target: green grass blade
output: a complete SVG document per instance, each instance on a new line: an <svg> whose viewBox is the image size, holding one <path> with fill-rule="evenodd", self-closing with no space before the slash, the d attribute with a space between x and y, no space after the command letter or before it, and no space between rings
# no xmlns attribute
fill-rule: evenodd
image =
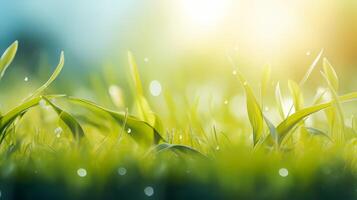
<svg viewBox="0 0 357 200"><path fill-rule="evenodd" d="M276 85L275 92L275 96L277 107L279 114L282 119L285 119L284 108L282 95L281 94L280 84L279 81Z"/></svg>
<svg viewBox="0 0 357 200"><path fill-rule="evenodd" d="M118 122L120 126L127 127L126 133L128 134L136 141L140 144L144 144L146 146L150 146L154 144L158 144L160 142L164 140L156 129L152 126L146 122L138 119L132 116L126 116L125 114L114 111L107 109L87 100L77 98L73 97L70 97L69 100L87 108L95 113L102 112L106 112L111 116Z"/></svg>
<svg viewBox="0 0 357 200"><path fill-rule="evenodd" d="M292 96L293 100L294 108L295 106L295 111L297 111L304 107L303 97L302 93L298 84L295 82L291 80L289 80L288 83L288 87Z"/></svg>
<svg viewBox="0 0 357 200"><path fill-rule="evenodd" d="M321 73L327 84L329 88L332 95L334 102L335 100L334 107L337 110L331 109L330 114L333 114L328 117L332 120L333 120L331 133L332 132L336 141L340 143L344 141L345 129L344 117L341 104L339 100L337 92L338 88L338 78L336 73L332 66L328 63L327 59L323 60L327 62L324 62L324 71L322 72Z"/></svg>
<svg viewBox="0 0 357 200"><path fill-rule="evenodd" d="M135 96L136 106L138 112L139 118L147 122L152 126L153 126L157 123L155 122L160 120L161 119L157 119L157 115L155 115L150 106L146 98L145 98L140 77L139 71L134 57L132 53L129 50L128 54L128 58L130 69L131 76L133 80L134 86L134 92Z"/></svg>
<svg viewBox="0 0 357 200"><path fill-rule="evenodd" d="M208 157L204 155L204 154L193 148L185 145L171 144L165 143L161 143L163 144L159 144L153 147L147 154L148 155L155 154L153 153L158 154L167 151L171 151L180 155L189 155L198 157L203 159L207 159Z"/></svg>
<svg viewBox="0 0 357 200"><path fill-rule="evenodd" d="M277 131L279 135L279 142L281 142L289 131L297 124L306 117L316 112L324 109L331 106L336 101L331 101L329 102L320 104L305 108L298 111L288 117L277 126ZM340 102L355 100L357 99L357 92L353 92L339 97Z"/></svg>
<svg viewBox="0 0 357 200"><path fill-rule="evenodd" d="M323 70L326 76L326 78L329 83L333 88L336 91L338 91L339 84L339 80L338 79L337 74L330 63L329 62L326 58L324 58L323 63Z"/></svg>
<svg viewBox="0 0 357 200"><path fill-rule="evenodd" d="M319 135L323 136L327 138L331 141L332 141L330 137L329 138L328 134L318 129L311 127L306 127L307 130L310 134L315 135Z"/></svg>
<svg viewBox="0 0 357 200"><path fill-rule="evenodd" d="M50 101L48 98L44 97L43 97L54 110L60 118L64 124L68 127L76 140L78 140L84 136L84 132L81 126L77 120L70 114L59 107Z"/></svg>
<svg viewBox="0 0 357 200"><path fill-rule="evenodd" d="M244 88L246 96L246 100L248 115L249 120L253 130L253 145L257 144L263 132L263 125L264 127L263 121L263 117L262 112L257 100L256 99L252 90L243 76L239 70L237 74L240 81Z"/></svg>
<svg viewBox="0 0 357 200"><path fill-rule="evenodd" d="M62 51L60 55L60 59L58 64L54 71L50 77L45 84L44 84L39 88L32 93L31 95L26 98L25 99L24 101L28 100L39 95L55 80L60 73L64 65L64 52Z"/></svg>
<svg viewBox="0 0 357 200"><path fill-rule="evenodd" d="M307 81L311 74L313 70L317 64L321 57L324 51L324 49L321 49L321 50L318 55L310 66L306 73L305 74L302 79L299 83L300 86L303 86L306 81Z"/></svg>
<svg viewBox="0 0 357 200"><path fill-rule="evenodd" d="M263 108L264 104L263 106L264 99L265 94L266 95L270 80L271 76L271 67L269 65L265 65L263 71L263 73L261 83L261 103Z"/></svg>
<svg viewBox="0 0 357 200"><path fill-rule="evenodd" d="M8 47L2 55L0 59L0 80L4 75L6 70L13 60L16 54L18 46L18 41L15 41Z"/></svg>

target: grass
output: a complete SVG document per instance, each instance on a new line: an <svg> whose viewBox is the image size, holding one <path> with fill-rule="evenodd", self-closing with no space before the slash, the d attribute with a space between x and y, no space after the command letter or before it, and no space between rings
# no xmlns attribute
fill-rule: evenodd
<svg viewBox="0 0 357 200"><path fill-rule="evenodd" d="M145 95L138 67L132 53L128 53L134 105L133 112L108 108L90 100L59 94L48 94L46 90L60 73L64 65L64 52L61 53L59 63L47 82L25 98L15 107L2 114L0 122L0 184L1 198L12 199L50 198L55 199L103 199L107 198L164 199L202 198L209 199L286 199L287 195L291 199L357 199L357 135L356 118L351 118L352 124L347 124L342 105L347 103L352 104L357 100L357 91L339 95L339 79L332 65L324 57L321 75L327 87L323 92L317 93L312 103L308 105L303 93L306 82L315 68L323 52L321 51L299 83L292 80L288 81L288 87L293 104L288 106L288 111L284 106L280 82L272 86L272 72L269 66L264 67L260 86L260 99L239 68L235 67L234 76L241 84L245 93L248 121L242 120L236 124L222 107L216 117L223 115L222 119L234 125L227 130L221 130L208 120L204 121L198 112L199 100L187 107L177 108L170 93L165 93L169 116L164 117L155 112ZM15 57L18 44L16 40L3 54L0 61L1 79ZM270 109L275 110L281 122L274 123L264 108L271 96L276 102L275 107ZM319 111L323 111L327 120L317 120L309 124L305 122ZM120 96L110 93L115 105L120 105ZM182 119L178 117L177 110L184 110L185 115Z"/></svg>

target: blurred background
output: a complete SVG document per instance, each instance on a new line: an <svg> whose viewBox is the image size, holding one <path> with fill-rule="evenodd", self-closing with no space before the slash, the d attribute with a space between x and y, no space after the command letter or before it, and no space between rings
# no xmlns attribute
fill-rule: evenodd
<svg viewBox="0 0 357 200"><path fill-rule="evenodd" d="M325 49L323 55L328 58L341 78L342 92L356 90L357 54L357 1L345 0L298 0L294 1L272 0L134 0L73 1L69 0L56 1L34 0L30 1L2 1L0 8L0 46L1 52L15 40L19 40L19 50L13 66L8 71L8 76L0 87L8 92L15 91L11 82L22 82L27 76L29 85L35 82L44 82L56 65L61 50L65 50L66 62L63 73L55 84L58 91L96 99L104 98L105 94L94 96L104 90L98 88L101 82L104 88L114 84L126 91L128 87L128 74L127 51L131 50L136 57L144 84L148 87L152 80L157 80L160 85L160 90L181 94L197 94L203 98L211 93L223 102L225 97L230 98L240 91L238 82L233 78L232 71L238 66L257 88L256 80L260 80L262 67L266 64L271 64L274 79L284 81L289 78L298 81L321 50ZM314 92L323 81L317 69L313 73L308 87ZM232 58L236 66L232 66L228 58ZM101 102L109 102L109 96ZM159 94L150 98L161 98ZM126 97L126 101L130 101L130 97Z"/></svg>

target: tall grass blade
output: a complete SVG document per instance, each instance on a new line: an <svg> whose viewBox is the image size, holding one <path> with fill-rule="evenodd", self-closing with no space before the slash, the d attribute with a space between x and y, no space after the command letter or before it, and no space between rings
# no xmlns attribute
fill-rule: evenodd
<svg viewBox="0 0 357 200"><path fill-rule="evenodd" d="M285 119L284 108L282 95L281 94L280 84L279 81L276 85L275 92L275 100L276 98L277 107L279 114L282 119Z"/></svg>
<svg viewBox="0 0 357 200"><path fill-rule="evenodd" d="M237 74L240 81L244 88L246 96L247 109L248 113L249 120L253 130L253 144L256 145L262 135L263 131L263 125L264 127L263 121L263 117L261 109L257 101L251 88L239 70Z"/></svg>
<svg viewBox="0 0 357 200"><path fill-rule="evenodd" d="M321 57L324 51L324 49L321 49L321 50L318 55L310 66L300 82L299 83L300 86L305 85L303 84L307 81L311 74L313 70L317 64Z"/></svg>
<svg viewBox="0 0 357 200"><path fill-rule="evenodd" d="M298 84L295 82L291 80L289 80L288 83L288 87L292 96L293 100L294 108L295 106L295 111L297 111L304 107L303 97L302 93Z"/></svg>
<svg viewBox="0 0 357 200"><path fill-rule="evenodd" d="M31 95L26 98L25 99L24 101L28 100L39 95L55 80L60 73L64 65L64 52L62 51L60 55L60 59L58 64L54 71L50 77L45 84L44 84L39 88L32 93Z"/></svg>

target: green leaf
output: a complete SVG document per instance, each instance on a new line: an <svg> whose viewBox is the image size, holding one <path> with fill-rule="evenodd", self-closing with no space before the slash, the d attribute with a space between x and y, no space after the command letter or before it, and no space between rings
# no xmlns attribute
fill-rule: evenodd
<svg viewBox="0 0 357 200"><path fill-rule="evenodd" d="M323 136L327 138L331 141L332 141L330 137L324 132L318 129L311 127L306 127L307 131L311 134L314 135L319 135Z"/></svg>
<svg viewBox="0 0 357 200"><path fill-rule="evenodd" d="M155 126L155 124L159 124L160 119L158 117L152 110L146 98L145 98L140 77L139 71L134 57L132 53L129 50L128 54L128 58L130 69L132 80L133 78L134 88L135 98L137 111L140 119L145 121L149 123L151 126Z"/></svg>
<svg viewBox="0 0 357 200"><path fill-rule="evenodd" d="M69 100L80 105L85 107L96 113L100 114L101 111L107 113L117 121L120 126L129 128L125 132L132 137L135 141L146 146L150 146L154 144L158 144L160 142L164 140L156 129L152 126L146 122L138 119L132 116L128 116L125 114L114 111L107 109L87 100L77 98L73 97L70 97Z"/></svg>
<svg viewBox="0 0 357 200"><path fill-rule="evenodd" d="M279 82L278 82L275 89L275 97L276 101L279 114L282 119L285 119L284 109L283 100L281 93L280 85Z"/></svg>
<svg viewBox="0 0 357 200"><path fill-rule="evenodd" d="M9 111L1 117L0 122L0 134L3 134L6 129L19 117L26 113L29 109L37 105L39 105L38 104L42 98L43 97L36 97L22 103L11 110ZM46 97L49 98L49 99L64 96L62 95L51 95Z"/></svg>
<svg viewBox="0 0 357 200"><path fill-rule="evenodd" d="M207 156L197 150L185 145L163 143L162 143L153 147L147 154L147 155L154 154L152 153L158 154L167 151L171 151L177 154L185 155L196 156L203 159L207 159Z"/></svg>
<svg viewBox="0 0 357 200"><path fill-rule="evenodd" d="M75 139L77 140L81 139L84 135L84 132L81 126L78 122L72 115L65 111L60 108L50 101L48 98L44 97L43 97L49 104L54 110L60 118L64 124L68 127L72 134Z"/></svg>
<svg viewBox="0 0 357 200"><path fill-rule="evenodd" d="M244 88L246 96L247 109L248 113L249 120L253 130L253 144L256 145L262 135L263 131L263 117L261 109L257 101L251 88L239 70L237 73L238 77Z"/></svg>
<svg viewBox="0 0 357 200"><path fill-rule="evenodd" d="M290 130L302 120L306 117L316 112L329 107L334 103L336 102L332 100L332 101L325 103L320 104L305 108L298 111L288 117L277 126L277 131L279 135L279 142L281 142ZM353 92L339 97L339 99L342 103L344 101L357 100L357 92Z"/></svg>
<svg viewBox="0 0 357 200"><path fill-rule="evenodd" d="M321 57L323 53L324 49L321 49L321 50L318 55L314 60L312 64L311 64L309 68L302 79L299 83L300 86L303 86L306 81L307 81L311 74L313 70L317 64Z"/></svg>
<svg viewBox="0 0 357 200"><path fill-rule="evenodd" d="M8 47L2 55L0 59L0 80L4 75L6 70L13 60L16 54L18 46L18 41L15 41Z"/></svg>
<svg viewBox="0 0 357 200"><path fill-rule="evenodd" d="M303 100L303 96L300 89L299 85L295 82L291 80L288 81L288 86L291 94L293 98L294 108L295 106L295 111L297 111L303 108L304 104Z"/></svg>
<svg viewBox="0 0 357 200"><path fill-rule="evenodd" d="M60 73L64 65L64 52L62 51L60 55L60 59L58 64L51 76L47 81L46 83L41 86L41 87L34 91L31 95L26 98L25 99L24 101L28 100L39 95L55 80Z"/></svg>
<svg viewBox="0 0 357 200"><path fill-rule="evenodd" d="M335 91L338 91L339 83L339 81L336 73L332 66L326 58L324 58L323 65L323 70L326 76L327 80L332 86Z"/></svg>

